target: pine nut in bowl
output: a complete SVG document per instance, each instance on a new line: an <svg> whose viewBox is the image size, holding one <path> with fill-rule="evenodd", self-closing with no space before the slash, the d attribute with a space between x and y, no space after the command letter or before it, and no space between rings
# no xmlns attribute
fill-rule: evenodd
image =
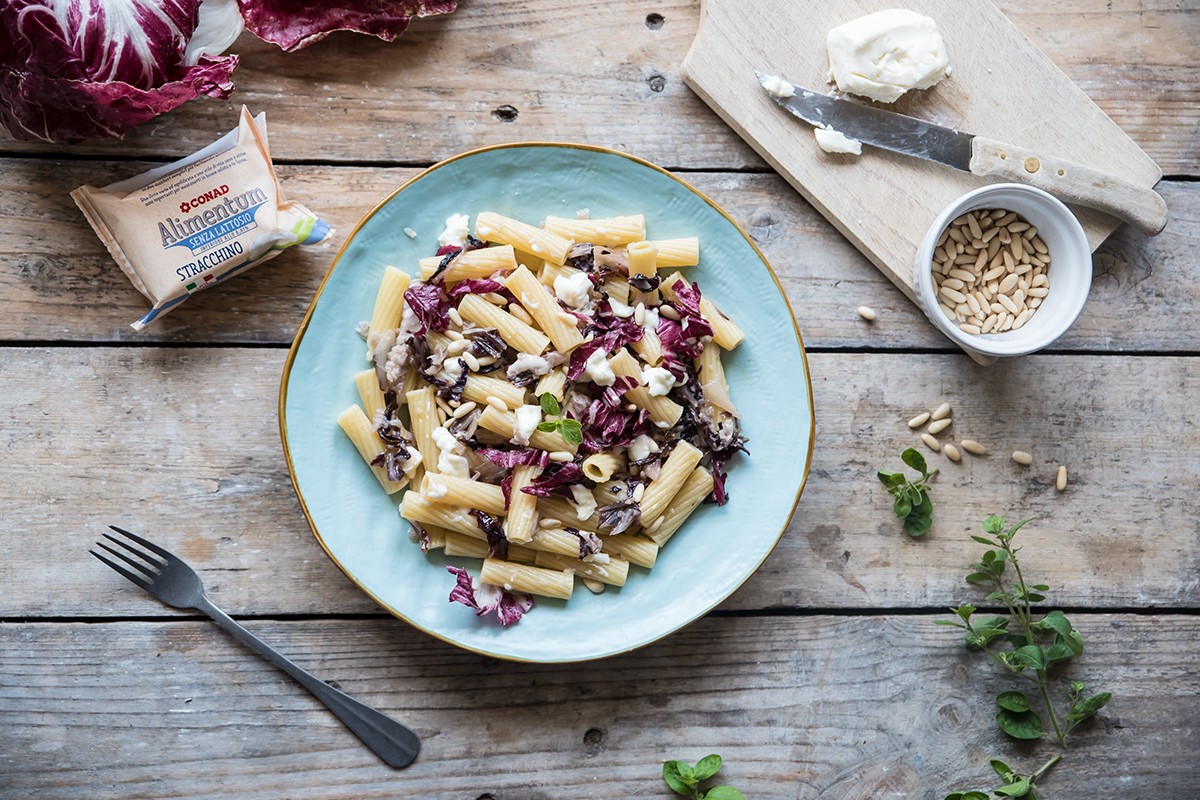
<svg viewBox="0 0 1200 800"><path fill-rule="evenodd" d="M1081 225L1067 206L1046 192L1023 184L992 184L967 193L946 208L931 225L918 250L915 264L916 288L921 308L940 330L963 349L988 357L1011 357L1035 352L1053 343L1075 322L1086 300L1092 278L1091 251Z"/></svg>

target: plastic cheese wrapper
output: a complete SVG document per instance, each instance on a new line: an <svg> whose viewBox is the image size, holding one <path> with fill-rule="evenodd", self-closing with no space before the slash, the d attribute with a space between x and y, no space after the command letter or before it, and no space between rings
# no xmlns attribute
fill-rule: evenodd
<svg viewBox="0 0 1200 800"><path fill-rule="evenodd" d="M137 331L182 303L195 293L266 261L295 244L319 244L331 234L330 226L302 205L284 199L270 159L264 113L255 118L243 106L238 127L192 156L102 188L83 186L70 194L133 285L153 303L153 309L131 325Z"/></svg>

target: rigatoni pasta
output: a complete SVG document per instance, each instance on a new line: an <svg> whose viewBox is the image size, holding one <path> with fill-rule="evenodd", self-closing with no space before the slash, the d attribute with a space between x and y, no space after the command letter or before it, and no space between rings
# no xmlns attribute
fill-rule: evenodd
<svg viewBox="0 0 1200 800"><path fill-rule="evenodd" d="M745 336L695 284L661 270L699 264L698 237L648 238L644 215L628 214L596 219L548 217L541 228L501 214L481 212L472 236L416 263L417 282L395 267L385 269L369 323L363 326L374 368L353 375L359 400L338 421L387 492L405 490L398 511L417 531L423 550L442 549L447 557L484 559L478 580L459 568L451 598L511 625L532 605L526 593L567 600L577 577L631 590L629 568L651 569L662 547L706 500L725 504L725 466L745 445L721 357Z"/></svg>

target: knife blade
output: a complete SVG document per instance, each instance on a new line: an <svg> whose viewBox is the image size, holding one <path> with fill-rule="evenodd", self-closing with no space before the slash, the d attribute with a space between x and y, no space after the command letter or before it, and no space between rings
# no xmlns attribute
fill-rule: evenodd
<svg viewBox="0 0 1200 800"><path fill-rule="evenodd" d="M1166 204L1151 188L1134 184L1111 173L909 116L795 86L793 96L782 97L765 89L768 75L756 70L755 74L770 98L788 112L811 125L830 128L846 136L881 149L938 163L979 176L1000 178L1034 186L1055 195L1066 202L1097 209L1130 223L1148 235L1158 234L1166 225Z"/></svg>

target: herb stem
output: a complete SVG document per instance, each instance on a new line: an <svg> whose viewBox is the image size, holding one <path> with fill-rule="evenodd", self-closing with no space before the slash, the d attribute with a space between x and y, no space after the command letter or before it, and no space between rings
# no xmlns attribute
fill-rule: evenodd
<svg viewBox="0 0 1200 800"><path fill-rule="evenodd" d="M1060 728L1045 682L1045 672L1042 668L1037 671L1038 678L1037 682L1040 692L1059 744L1065 749L1067 746L1065 740L1065 734Z"/></svg>
<svg viewBox="0 0 1200 800"><path fill-rule="evenodd" d="M1030 776L1030 781L1035 782L1047 771L1057 763L1061 759L1061 755L1054 755L1044 764Z"/></svg>

